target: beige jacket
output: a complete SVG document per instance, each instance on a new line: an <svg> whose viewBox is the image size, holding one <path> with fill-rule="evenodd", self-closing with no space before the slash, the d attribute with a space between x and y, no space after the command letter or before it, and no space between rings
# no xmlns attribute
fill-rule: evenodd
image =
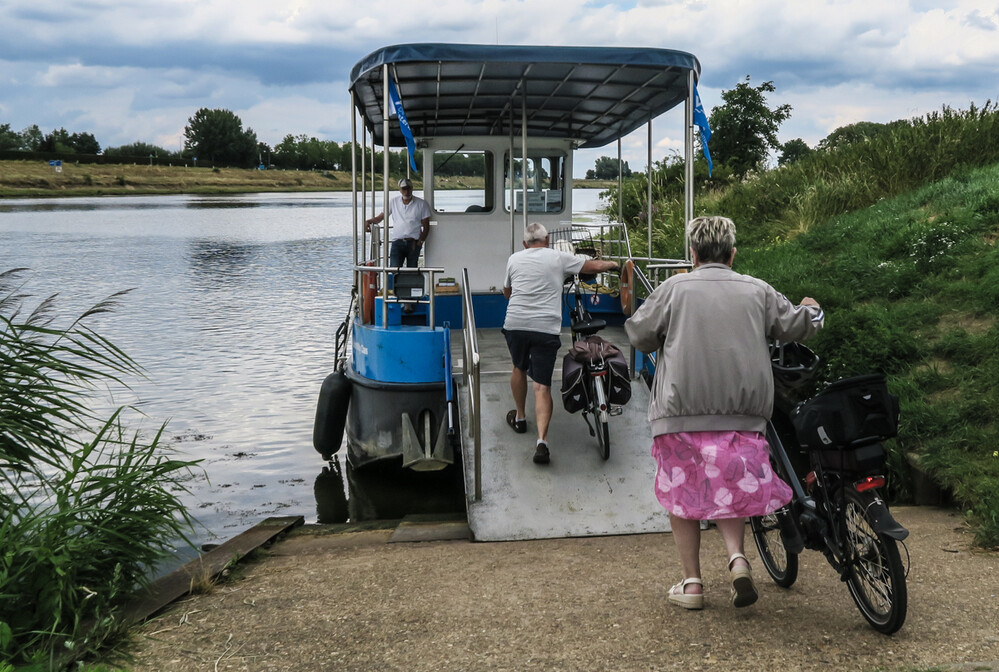
<svg viewBox="0 0 999 672"><path fill-rule="evenodd" d="M823 327L824 316L820 308L797 306L762 280L737 273L724 264L703 264L690 273L673 276L658 287L624 325L632 345L641 351L658 353L648 416L653 435L697 431L763 431L773 408L773 385L768 340L803 341Z"/></svg>

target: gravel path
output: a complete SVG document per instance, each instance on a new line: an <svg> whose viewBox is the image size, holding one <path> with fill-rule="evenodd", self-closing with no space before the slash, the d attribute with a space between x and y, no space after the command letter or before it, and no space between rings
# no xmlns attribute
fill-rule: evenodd
<svg viewBox="0 0 999 672"><path fill-rule="evenodd" d="M753 548L748 549L762 597L756 605L739 611L729 607L723 543L716 529L704 532L702 555L707 605L702 612L687 612L667 604L666 591L680 574L672 538L663 534L493 543L458 541L386 543L391 530L327 535L316 528L303 528L274 545L261 559L244 564L242 578L219 586L210 594L187 597L138 629L132 671L277 670L731 670L911 670L938 667L999 672L999 553L969 550L970 537L954 511L924 507L897 507L895 517L910 530L909 616L901 631L887 638L869 627L851 601L846 588L818 552L804 552L798 581L789 591L778 588L767 578Z"/></svg>

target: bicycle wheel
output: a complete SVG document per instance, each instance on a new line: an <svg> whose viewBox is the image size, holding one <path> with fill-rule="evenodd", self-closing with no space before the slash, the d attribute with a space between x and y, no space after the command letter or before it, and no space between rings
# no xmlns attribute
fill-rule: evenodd
<svg viewBox="0 0 999 672"><path fill-rule="evenodd" d="M761 560L767 572L776 584L783 588L788 588L796 582L800 560L796 554L788 553L782 541L777 516L780 515L776 512L760 517L751 517L750 522L754 542Z"/></svg>
<svg viewBox="0 0 999 672"><path fill-rule="evenodd" d="M874 494L857 492L853 487L844 488L845 541L848 550L853 556L847 582L851 596L862 614L872 627L882 633L891 635L903 625L907 610L907 592L905 576L896 540L876 532L869 507L874 500Z"/></svg>
<svg viewBox="0 0 999 672"><path fill-rule="evenodd" d="M605 460L609 459L610 452L609 429L609 424L601 420L598 412L594 417L601 458Z"/></svg>

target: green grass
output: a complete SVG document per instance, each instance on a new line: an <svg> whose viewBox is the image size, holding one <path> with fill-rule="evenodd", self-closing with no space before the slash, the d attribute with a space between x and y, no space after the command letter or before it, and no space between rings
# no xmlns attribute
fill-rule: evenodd
<svg viewBox="0 0 999 672"><path fill-rule="evenodd" d="M991 103L962 112L947 109L918 120L897 122L875 139L827 152L817 152L802 161L737 182L701 183L695 213L731 216L737 226L736 270L765 279L796 302L806 295L816 298L827 311L826 328L809 344L823 360L819 382L870 372L885 372L891 390L901 398L900 436L890 443L890 496L903 501L910 495L909 454L940 484L950 489L974 526L978 545L999 548L999 429L994 418L999 404L999 186L999 112ZM673 168L665 165L652 176L655 193L653 251L656 256L676 257L682 254L682 207ZM645 250L644 176L624 186L625 220L636 224L631 237L636 256Z"/></svg>
<svg viewBox="0 0 999 672"><path fill-rule="evenodd" d="M995 245L999 230L999 164L953 176L863 210L831 219L790 240L741 251L737 259L737 269L768 280L795 300L810 294L828 310L827 327L810 343L824 361L821 380L875 371L887 373L892 390L901 397L900 435L892 448L897 454L913 453L935 479L952 491L975 525L977 544L999 547L999 431L994 420L999 403L999 252ZM904 460L897 460L896 494L905 496Z"/></svg>

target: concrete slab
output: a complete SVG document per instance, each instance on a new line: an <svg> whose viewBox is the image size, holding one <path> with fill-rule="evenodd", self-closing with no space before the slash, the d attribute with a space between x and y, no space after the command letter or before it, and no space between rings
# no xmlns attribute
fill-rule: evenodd
<svg viewBox="0 0 999 672"><path fill-rule="evenodd" d="M505 423L506 412L513 407L509 385L509 359L499 330L478 330L481 358L482 500L474 502L474 459L471 436L466 432L463 443L466 490L469 494L468 522L476 541L494 541L664 532L670 530L668 516L653 494L655 465L649 453L652 439L646 418L650 392L641 380L633 381L633 396L621 415L610 418L610 458L606 462L599 456L596 436L591 436L580 414L570 414L563 410L557 392L561 382L560 361L553 382L555 409L549 431L551 465L534 465L532 459L536 442L533 390L528 393L528 433L516 434ZM625 349L627 342L620 328L601 335ZM463 413L469 408L465 386L460 390ZM563 333L563 352L571 340Z"/></svg>

